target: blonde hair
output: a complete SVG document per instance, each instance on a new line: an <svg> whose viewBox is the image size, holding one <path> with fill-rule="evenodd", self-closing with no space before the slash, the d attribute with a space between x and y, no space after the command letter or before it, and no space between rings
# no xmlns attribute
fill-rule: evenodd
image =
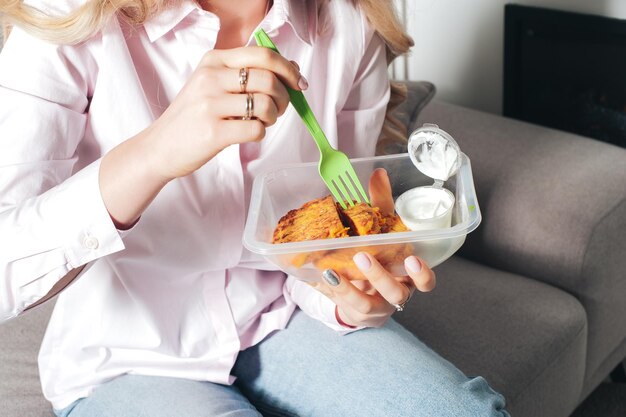
<svg viewBox="0 0 626 417"><path fill-rule="evenodd" d="M58 16L51 16L34 7L24 4L22 0L0 0L0 14L3 18L3 25L17 25L37 37L59 44L73 44L78 43L86 39L102 28L111 17L118 12L132 24L140 24L159 13L164 7L179 2L175 0L89 0L66 15Z"/></svg>
<svg viewBox="0 0 626 417"><path fill-rule="evenodd" d="M57 43L74 44L83 41L101 29L112 16L118 13L131 24L140 25L166 8L176 6L181 0L89 0L68 14L61 16L50 16L35 8L24 4L22 0L0 0L0 14L3 18L3 24L6 28L10 25L18 25L37 37ZM380 35L386 45L388 65L398 56L407 52L414 43L406 33L396 15L393 0L352 0L353 3L361 8L375 31ZM380 150L390 143L406 143L406 127L392 115L393 110L406 99L407 91L403 84L391 82L391 97L387 108L385 122L376 148ZM319 2L321 9L329 0L323 0ZM7 29L4 36L8 35Z"/></svg>

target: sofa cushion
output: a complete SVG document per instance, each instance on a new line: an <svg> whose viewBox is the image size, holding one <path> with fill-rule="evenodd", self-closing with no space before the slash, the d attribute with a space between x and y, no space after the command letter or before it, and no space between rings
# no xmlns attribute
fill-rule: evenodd
<svg viewBox="0 0 626 417"><path fill-rule="evenodd" d="M493 388L505 395L508 409L513 416L551 417L569 415L578 403L583 380L586 348L586 317L583 307L574 297L551 286L520 276L491 268L454 255L436 268L437 286L432 293L415 293L403 312L395 315L396 319L442 356L451 361L468 375L483 375Z"/></svg>
<svg viewBox="0 0 626 417"><path fill-rule="evenodd" d="M406 85L407 89L407 99L391 112L394 119L410 132L419 114L426 105L429 104L436 93L436 88L433 83L426 81L413 81L400 85ZM399 140L396 138L388 138L384 129L376 149L377 155L388 155L406 152L407 146L406 137Z"/></svg>
<svg viewBox="0 0 626 417"><path fill-rule="evenodd" d="M590 392L623 358L618 356L626 350L626 278L626 238L626 149L572 134L433 100L419 115L420 122L436 123L454 137L471 160L479 204L484 217L480 228L470 234L460 254L483 264L533 278L565 290L580 300L587 314L588 328L585 393Z"/></svg>
<svg viewBox="0 0 626 417"><path fill-rule="evenodd" d="M402 124L410 128L410 123L416 119L420 113L432 99L436 93L436 88L434 84L428 81L414 81L406 84L407 86L407 98L394 112L395 115Z"/></svg>
<svg viewBox="0 0 626 417"><path fill-rule="evenodd" d="M0 324L0 415L7 417L48 417L53 416L51 405L44 399L41 388L37 362L38 351L52 310L55 302L51 301L8 322Z"/></svg>

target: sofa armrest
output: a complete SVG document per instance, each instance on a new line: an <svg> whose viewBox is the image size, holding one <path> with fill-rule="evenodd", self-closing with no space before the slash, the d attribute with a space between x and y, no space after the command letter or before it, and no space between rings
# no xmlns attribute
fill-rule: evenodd
<svg viewBox="0 0 626 417"><path fill-rule="evenodd" d="M420 113L412 128L425 122L435 123L454 137L471 160L483 222L479 229L468 236L468 241L461 253L465 256L489 265L534 278L568 290L576 296L582 287L589 293L589 286L610 285L623 296L626 292L626 149L556 130L440 102L433 102Z"/></svg>

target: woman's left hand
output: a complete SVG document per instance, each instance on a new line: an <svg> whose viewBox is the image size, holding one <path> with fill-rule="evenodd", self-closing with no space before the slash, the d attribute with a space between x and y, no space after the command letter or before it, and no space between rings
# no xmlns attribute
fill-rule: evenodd
<svg viewBox="0 0 626 417"><path fill-rule="evenodd" d="M380 327L385 324L389 317L408 301L415 289L424 292L431 291L435 286L435 274L426 264L414 255L406 258L404 263L408 276L395 277L384 268L380 264L374 257L364 252L358 252L353 259L358 268L368 279L363 281L350 281L341 277L332 270L326 270L323 274L324 279L311 285L330 298L336 305L336 317L339 322L351 326Z"/></svg>

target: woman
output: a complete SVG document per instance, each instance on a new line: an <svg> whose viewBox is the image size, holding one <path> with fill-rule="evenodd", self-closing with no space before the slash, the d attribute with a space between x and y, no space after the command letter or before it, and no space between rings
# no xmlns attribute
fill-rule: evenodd
<svg viewBox="0 0 626 417"><path fill-rule="evenodd" d="M241 238L252 177L277 163L317 160L319 154L295 112L289 108L285 85L307 92L307 97L330 141L353 157L372 155L388 109L401 97L386 77L388 60L408 49L411 41L399 29L389 2L368 1L228 0L195 1L136 0L3 1L2 12L15 26L0 56L0 217L3 279L0 313L5 320L20 313L57 288L65 275L86 265L81 276L59 296L39 356L43 390L58 416L184 416L277 414L326 416L503 415L503 398L491 390L482 378L469 379L388 318L409 299L413 290L431 291L435 274L415 256L405 260L408 277L394 277L364 252L353 259L372 284L358 286L327 270L315 288L284 274L242 248ZM251 33L260 26L271 35L284 57L251 44Z"/></svg>

